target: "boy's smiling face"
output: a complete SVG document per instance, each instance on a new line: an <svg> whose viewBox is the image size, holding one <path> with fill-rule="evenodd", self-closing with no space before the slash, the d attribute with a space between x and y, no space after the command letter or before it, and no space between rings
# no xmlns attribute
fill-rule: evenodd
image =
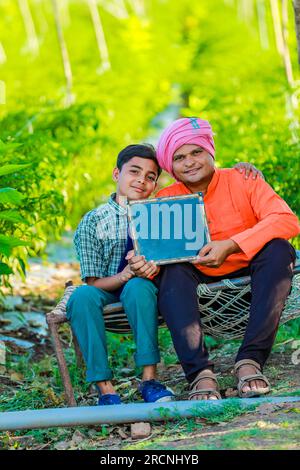
<svg viewBox="0 0 300 470"><path fill-rule="evenodd" d="M113 171L113 178L117 183L117 196L116 200L119 204L119 197L127 197L128 200L134 200L145 199L149 197L156 187L158 175L158 168L156 164L153 160L136 156L132 158L126 163L124 163L121 169L115 168Z"/></svg>

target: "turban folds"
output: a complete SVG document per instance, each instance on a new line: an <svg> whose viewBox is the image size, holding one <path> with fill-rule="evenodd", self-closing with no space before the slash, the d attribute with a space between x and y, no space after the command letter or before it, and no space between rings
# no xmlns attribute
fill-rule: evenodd
<svg viewBox="0 0 300 470"><path fill-rule="evenodd" d="M173 156L177 149L183 145L188 144L193 144L198 145L205 150L214 158L215 154L215 148L212 129L208 121L202 120L199 118L181 118L170 124L163 132L159 140L157 150L157 158L160 166L174 177L172 168L173 164Z"/></svg>

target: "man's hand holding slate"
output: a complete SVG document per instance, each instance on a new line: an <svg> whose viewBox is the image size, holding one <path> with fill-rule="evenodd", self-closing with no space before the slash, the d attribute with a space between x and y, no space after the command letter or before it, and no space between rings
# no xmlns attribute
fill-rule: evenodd
<svg viewBox="0 0 300 470"><path fill-rule="evenodd" d="M237 253L241 251L240 247L233 240L229 239L228 240L216 241L212 241L204 246L200 251L196 260L192 261L192 264L198 264L211 267L213 268L217 268L222 265L222 264L228 256L234 253Z"/></svg>

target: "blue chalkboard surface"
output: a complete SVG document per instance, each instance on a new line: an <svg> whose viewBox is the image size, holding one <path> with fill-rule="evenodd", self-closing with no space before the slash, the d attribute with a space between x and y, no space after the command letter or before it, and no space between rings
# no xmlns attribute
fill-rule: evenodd
<svg viewBox="0 0 300 470"><path fill-rule="evenodd" d="M190 195L158 198L136 201L130 201L128 204L128 214L130 230L134 245L135 253L139 255L144 255L147 261L153 260L158 265L189 261L195 258L200 250L210 239L204 208L203 198L201 193Z"/></svg>

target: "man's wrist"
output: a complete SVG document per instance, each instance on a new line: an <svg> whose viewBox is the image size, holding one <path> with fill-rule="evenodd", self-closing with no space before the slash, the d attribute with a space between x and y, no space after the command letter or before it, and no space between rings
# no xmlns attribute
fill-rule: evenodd
<svg viewBox="0 0 300 470"><path fill-rule="evenodd" d="M228 255L229 255L240 252L241 250L239 246L234 240L230 239L228 239Z"/></svg>

